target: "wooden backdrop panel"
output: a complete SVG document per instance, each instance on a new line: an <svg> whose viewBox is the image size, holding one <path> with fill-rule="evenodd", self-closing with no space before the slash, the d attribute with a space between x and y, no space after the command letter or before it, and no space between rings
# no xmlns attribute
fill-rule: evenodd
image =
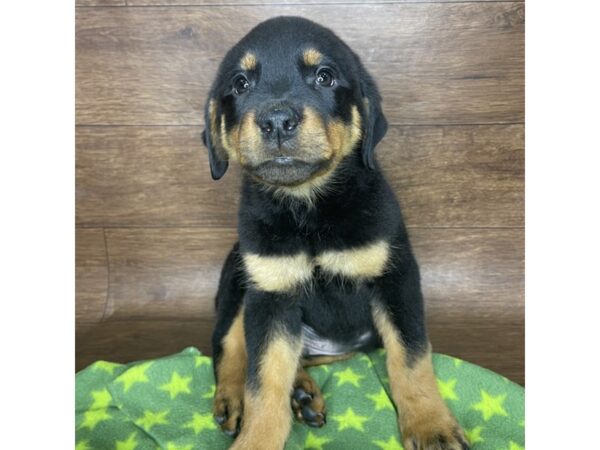
<svg viewBox="0 0 600 450"><path fill-rule="evenodd" d="M222 180L215 182L210 177L206 150L200 140L201 127L79 127L77 137L77 224L88 226L201 226L236 227L240 171L235 163ZM523 225L524 139L522 125L495 125L491 126L456 126L390 127L388 134L377 148L378 157L387 177L402 203L407 225L423 227L467 226L500 227Z"/></svg>
<svg viewBox="0 0 600 450"><path fill-rule="evenodd" d="M494 227L523 226L524 216L524 127L520 125L494 126L449 126L391 127L377 150L378 158L388 179L401 203L407 225L418 227Z"/></svg>
<svg viewBox="0 0 600 450"><path fill-rule="evenodd" d="M97 360L107 360L113 362L126 363L139 360L161 357L178 352L189 346L195 346L205 354L210 355L210 347L211 335L214 328L214 322L211 317L199 317L201 318L170 320L109 320L99 323L94 326L76 329L76 370L80 370Z"/></svg>
<svg viewBox="0 0 600 450"><path fill-rule="evenodd" d="M173 6L214 6L238 4L242 5L245 3L241 0L234 1L220 0L76 0L76 5L85 7L94 6ZM351 4L374 3L382 4L389 3L407 3L430 2L432 0L369 0L365 1L357 0L302 0L301 4L329 4L333 5L340 4ZM262 4L296 4L301 3L297 0L252 0L251 5ZM436 3L453 2L464 2L464 0L440 0ZM496 0L470 0L473 2L484 1L498 1ZM515 0L519 2L525 0Z"/></svg>
<svg viewBox="0 0 600 450"><path fill-rule="evenodd" d="M83 343L82 354L100 352L107 355L97 357L125 359L141 345L154 355L167 351L163 344L154 348L147 342L136 342L156 327L166 331L170 323L177 330L179 321L187 328L190 321L203 321L209 329L213 326L214 300L221 265L236 238L235 229L160 228L156 229L106 229L108 259L91 259L96 267L105 263L111 268L96 275L98 286L110 286L104 322L96 327L86 327L78 333L85 341L95 342L90 349ZM523 335L515 332L523 318L523 229L456 229L410 229L411 239L420 264L430 332L436 350L464 357L487 367L496 360L493 368L514 378L522 367L522 358L515 358L523 348ZM203 341L203 352L211 349L205 339L210 331L187 329L186 333L175 339L179 346L197 345ZM497 361L497 355L504 347L512 349L508 356L512 363L502 372L504 360ZM79 301L83 307L97 305L96 298L82 296ZM80 230L90 239L98 236L98 230ZM92 247L81 238L77 244L85 249ZM493 343L500 338L504 346L496 348ZM122 330L114 335L108 332L116 329Z"/></svg>
<svg viewBox="0 0 600 450"><path fill-rule="evenodd" d="M191 225L235 227L237 217L239 182L239 172L234 165L223 181L216 182L211 179L208 163L208 154L200 138L201 127L79 127L77 135L76 171L77 185L76 220L79 225L94 226L184 226Z"/></svg>
<svg viewBox="0 0 600 450"><path fill-rule="evenodd" d="M221 267L236 238L236 229L159 228L155 229L106 229L108 261L110 267L109 292L105 315L115 318L185 318L195 315L209 315L213 313L216 290ZM488 316L500 319L522 315L523 299L523 230L498 229L456 229L411 229L410 234L417 257L421 265L423 288L429 314L433 317L440 315L452 320L466 315L480 317Z"/></svg>
<svg viewBox="0 0 600 450"><path fill-rule="evenodd" d="M158 229L107 229L106 234L110 268L110 287L107 314L115 318L148 318L161 319L212 316L214 309L214 300L221 267L236 238L236 230L215 228L203 229L160 228Z"/></svg>
<svg viewBox="0 0 600 450"><path fill-rule="evenodd" d="M296 4L300 3L305 4L329 4L333 5L342 4L352 4L375 3L379 4L394 3L408 3L431 2L431 0L369 0L365 1L357 0L302 0L301 2L297 0L252 0L251 4ZM214 6L228 4L245 4L239 0L233 2L224 0L127 0L128 5L143 6L176 6L199 5L209 5ZM441 0L436 3L455 2L462 2L465 0ZM498 1L496 0L472 0L473 2L484 1ZM525 0L516 0L520 2Z"/></svg>
<svg viewBox="0 0 600 450"><path fill-rule="evenodd" d="M76 118L77 122L76 183L76 272L77 369L99 359L123 362L166 355L193 344L209 354L214 312L213 305L221 265L235 238L240 171L234 166L220 182L210 180L206 151L201 144L203 102L224 52L255 24L266 18L283 14L301 15L329 25L357 51L381 87L390 130L377 149L379 161L401 201L421 268L430 335L435 350L467 359L505 375L518 382L524 382L523 308L524 62L524 6L522 2L449 1L347 2L306 0L298 2L259 0L251 4L198 0L77 0Z"/></svg>
<svg viewBox="0 0 600 450"><path fill-rule="evenodd" d="M267 18L279 15L301 15L326 24L336 30L361 57L380 85L388 118L392 124L522 122L524 117L523 98L524 83L523 58L524 7L523 3L477 3L338 5L334 9L327 5L182 7L171 8L80 8L77 12L76 47L76 119L78 124L201 124L207 92L220 61L227 50L254 25Z"/></svg>
<svg viewBox="0 0 600 450"><path fill-rule="evenodd" d="M75 237L76 247L75 263L76 261L76 318L77 327L84 327L100 321L103 317L108 297L108 262L105 247L104 233L102 229L77 229Z"/></svg>

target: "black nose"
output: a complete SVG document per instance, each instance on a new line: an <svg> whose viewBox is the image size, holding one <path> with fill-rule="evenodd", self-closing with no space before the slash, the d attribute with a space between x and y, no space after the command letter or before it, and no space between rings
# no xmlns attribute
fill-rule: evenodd
<svg viewBox="0 0 600 450"><path fill-rule="evenodd" d="M292 108L288 106L278 106L273 108L272 108L260 115L257 122L264 136L270 139L276 139L281 142L290 138L296 134L297 128L300 118L297 112Z"/></svg>

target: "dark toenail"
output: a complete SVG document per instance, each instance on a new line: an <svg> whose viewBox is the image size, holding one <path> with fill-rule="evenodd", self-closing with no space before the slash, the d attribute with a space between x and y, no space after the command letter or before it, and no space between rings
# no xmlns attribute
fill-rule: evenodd
<svg viewBox="0 0 600 450"><path fill-rule="evenodd" d="M322 413L317 413L316 416L315 420L310 420L306 422L309 426L317 428L320 428L324 426L326 422L325 417Z"/></svg>
<svg viewBox="0 0 600 450"><path fill-rule="evenodd" d="M220 425L223 425L227 419L226 416L215 416L215 418L216 422Z"/></svg>
<svg viewBox="0 0 600 450"><path fill-rule="evenodd" d="M320 413L315 412L310 406L306 405L302 407L302 414L305 420L310 421L314 421L318 419L323 417L324 416Z"/></svg>
<svg viewBox="0 0 600 450"><path fill-rule="evenodd" d="M293 396L296 401L304 405L311 402L313 398L313 396L302 389L297 387L294 391Z"/></svg>
<svg viewBox="0 0 600 450"><path fill-rule="evenodd" d="M237 435L237 429L231 430L226 430L228 429L224 430L224 433L231 437L236 437Z"/></svg>

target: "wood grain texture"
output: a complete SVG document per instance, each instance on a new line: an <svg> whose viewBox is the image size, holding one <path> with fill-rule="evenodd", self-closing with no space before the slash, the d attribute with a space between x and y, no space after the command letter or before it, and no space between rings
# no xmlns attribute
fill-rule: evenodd
<svg viewBox="0 0 600 450"><path fill-rule="evenodd" d="M107 315L114 319L164 319L212 316L214 309L214 301L222 264L237 238L236 229L196 229L165 228L161 229L106 229L107 244L111 270Z"/></svg>
<svg viewBox="0 0 600 450"><path fill-rule="evenodd" d="M156 358L178 352L190 345L198 347L204 354L211 355L210 339L214 326L214 317L205 316L201 318L189 320L110 320L85 329L77 328L76 339L76 370L80 370L99 359L123 363L144 359ZM523 321L504 322L461 319L452 322L427 320L434 351L455 356L497 372L520 384L524 384Z"/></svg>
<svg viewBox="0 0 600 450"><path fill-rule="evenodd" d="M198 348L205 354L211 354L210 342L214 324L212 315L200 318L171 320L109 320L85 329L76 328L76 370L80 370L98 360L103 360L122 363L165 356L178 352L189 346L194 346Z"/></svg>
<svg viewBox="0 0 600 450"><path fill-rule="evenodd" d="M387 135L377 149L377 155L385 174L401 203L406 222L409 226L424 227L522 227L524 223L524 128L521 124L508 126L391 127Z"/></svg>
<svg viewBox="0 0 600 450"><path fill-rule="evenodd" d="M274 5L156 8L78 8L76 27L76 119L78 124L201 124L205 97L218 65L225 53L237 40L257 23L269 17L290 14L303 16L329 25L355 49L378 82L384 98L384 110L391 124L504 123L522 122L524 118L524 7L522 3L480 2L473 3L376 4L368 5L298 5L294 6Z"/></svg>
<svg viewBox="0 0 600 450"><path fill-rule="evenodd" d="M430 0L369 0L365 1L357 0L252 0L251 4L287 4L291 5L306 4L329 4L333 5L340 4L379 4L406 3L433 2ZM202 5L210 6L229 5L247 5L248 2L237 0L127 0L127 4L131 6L179 6ZM464 0L435 0L434 3L459 2L464 2ZM470 0L471 2L488 1L498 1L496 0ZM520 2L525 0L516 0Z"/></svg>
<svg viewBox="0 0 600 450"><path fill-rule="evenodd" d="M76 156L77 196L76 212L78 225L93 226L200 226L236 227L240 171L234 163L224 178L216 183L210 178L206 150L200 141L200 127L78 127ZM502 227L523 225L524 139L522 125L390 127L388 134L377 148L377 154L386 175L401 201L407 222L410 226L429 227L456 226Z"/></svg>
<svg viewBox="0 0 600 450"><path fill-rule="evenodd" d="M92 6L96 7L109 6L126 6L126 0L76 0L76 7L87 7Z"/></svg>
<svg viewBox="0 0 600 450"><path fill-rule="evenodd" d="M100 321L103 316L108 296L108 261L105 249L104 233L102 229L76 229L75 241L76 245L76 319L77 327L85 327Z"/></svg>
<svg viewBox="0 0 600 450"><path fill-rule="evenodd" d="M524 251L524 233L522 229L475 229L410 229L409 234L416 256L421 268L421 277L428 315L434 321L440 319L451 321L466 317L470 319L514 320L524 316Z"/></svg>
<svg viewBox="0 0 600 450"><path fill-rule="evenodd" d="M84 327L79 333L83 340L78 345L80 351L88 355L85 360L108 358L113 351L122 360L143 358L178 350L174 346L200 345L206 352L209 347L208 332L200 331L195 335L189 330L174 341L170 336L177 334L178 322L212 320L217 283L222 263L237 236L234 229L165 228L161 229L106 229L110 267L109 302L105 321L94 327ZM430 333L436 351L452 354L489 367L522 383L523 353L523 229L458 229L410 229L410 236L420 265ZM156 325L163 328L166 345L156 336L146 349L149 353L139 353L132 339L151 332ZM114 327L122 327L122 334L113 334ZM169 331L168 323L175 328Z"/></svg>
<svg viewBox="0 0 600 450"><path fill-rule="evenodd" d="M460 358L498 373L521 385L525 385L525 374L524 323L523 319L513 320L500 322L491 318L477 319L463 317L453 321L444 320L440 322L432 319L428 319L428 330L434 352L445 354Z"/></svg>
<svg viewBox="0 0 600 450"><path fill-rule="evenodd" d="M201 127L119 127L115 128L95 127L79 128L76 137L76 219L78 224L87 226L98 224L109 226L182 226L191 225L214 226L234 226L237 219L239 183L239 172L235 166L224 181L212 182L208 165L208 156L200 138Z"/></svg>

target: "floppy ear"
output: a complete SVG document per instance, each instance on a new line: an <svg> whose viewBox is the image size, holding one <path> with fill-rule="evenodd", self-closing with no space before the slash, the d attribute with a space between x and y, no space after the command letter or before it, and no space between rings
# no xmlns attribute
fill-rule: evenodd
<svg viewBox="0 0 600 450"><path fill-rule="evenodd" d="M360 86L363 103L363 110L366 114L363 114L363 135L361 153L364 166L372 170L375 168L374 148L384 136L386 134L388 127L387 121L381 109L381 99L374 81L363 68Z"/></svg>
<svg viewBox="0 0 600 450"><path fill-rule="evenodd" d="M217 105L215 100L209 98L205 108L205 129L202 133L202 139L204 144L208 150L210 169L213 180L218 180L224 175L228 167L228 160L225 152L220 143L220 139L218 135L217 124Z"/></svg>

